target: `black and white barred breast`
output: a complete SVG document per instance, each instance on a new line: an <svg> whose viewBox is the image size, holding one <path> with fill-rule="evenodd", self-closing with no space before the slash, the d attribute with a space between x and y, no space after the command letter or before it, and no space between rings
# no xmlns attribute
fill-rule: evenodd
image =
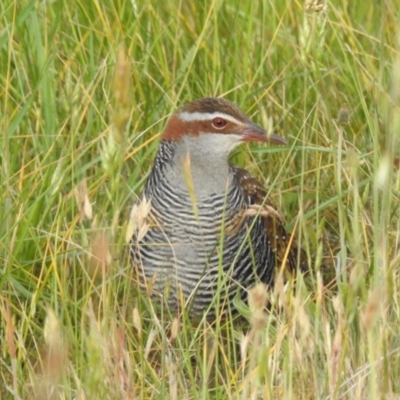
<svg viewBox="0 0 400 400"><path fill-rule="evenodd" d="M247 200L236 180L233 169L231 182L228 189L196 200L196 207L193 206L193 201L188 192L171 186L165 175L166 168L172 161L174 150L174 142L163 142L160 147L151 173L145 187L142 200L150 200L151 206L146 219L147 226L146 233L139 238L136 232L131 239L131 255L138 278L144 286L151 282L153 292L165 298L170 308L176 310L183 306L188 307L191 314L198 315L209 308L214 309L216 294L220 304L231 301L240 290L243 298L246 289L257 281L272 284L275 261L273 252L266 236L264 222L260 217L245 215L248 207ZM186 304L181 304L183 298Z"/></svg>

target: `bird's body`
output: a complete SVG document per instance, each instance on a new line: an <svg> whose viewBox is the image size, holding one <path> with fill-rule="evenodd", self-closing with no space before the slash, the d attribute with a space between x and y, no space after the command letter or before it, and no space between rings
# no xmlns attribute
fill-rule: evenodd
<svg viewBox="0 0 400 400"><path fill-rule="evenodd" d="M287 251L289 240L285 232L279 215L266 201L266 192L262 185L246 171L228 163L228 154L243 141L284 141L275 135L268 139L262 129L248 120L245 114L232 103L222 99L206 98L190 103L173 115L164 132L152 170L143 191L142 202L151 204L142 219L141 234L137 229L132 238L131 254L140 282L146 285L150 282L154 292L165 296L170 307L175 310L184 305L190 308L191 314L200 314L211 306L219 307L230 303L240 287L241 294L258 280L272 286L274 279L274 272L284 257L289 268L296 269L297 261L297 250L293 247ZM217 298L220 305L212 303Z"/></svg>

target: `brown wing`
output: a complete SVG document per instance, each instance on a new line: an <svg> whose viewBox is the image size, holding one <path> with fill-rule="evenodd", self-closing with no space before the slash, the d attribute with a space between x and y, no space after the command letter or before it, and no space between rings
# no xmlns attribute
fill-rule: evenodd
<svg viewBox="0 0 400 400"><path fill-rule="evenodd" d="M249 172L236 166L231 164L232 169L238 182L242 189L247 199L248 205L247 215L259 215L264 219L266 232L267 236L276 255L277 263L277 268L284 268L291 273L296 273L297 267L303 272L308 271L308 264L306 255L304 251L298 247L292 235L288 235L285 230L283 219L272 203L267 197L267 192L260 182L253 177Z"/></svg>

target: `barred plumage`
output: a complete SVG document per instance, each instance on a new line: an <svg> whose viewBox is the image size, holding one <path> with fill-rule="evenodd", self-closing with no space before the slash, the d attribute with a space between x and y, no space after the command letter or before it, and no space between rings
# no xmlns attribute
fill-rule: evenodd
<svg viewBox="0 0 400 400"><path fill-rule="evenodd" d="M227 162L228 153L243 140L265 141L261 135L265 131L250 122L240 109L223 99L201 99L186 106L172 117L164 133L153 167L142 196L151 201L151 208L145 220L148 226L142 238L135 232L131 242L131 254L139 281L145 284L151 282L153 292L165 296L170 307L175 310L179 308L181 292L191 314L200 314L212 305L217 292L221 303L227 300L229 304L238 291L245 297L247 289L258 280L272 286L274 279L274 270L284 257L281 253L286 251L288 242L280 217L270 204L264 205L266 193L262 186L247 172ZM288 266L296 270L297 263L297 248L289 249ZM219 132L227 123L231 125L226 133ZM188 167L193 186L186 181ZM222 128L218 125L221 119L225 124Z"/></svg>

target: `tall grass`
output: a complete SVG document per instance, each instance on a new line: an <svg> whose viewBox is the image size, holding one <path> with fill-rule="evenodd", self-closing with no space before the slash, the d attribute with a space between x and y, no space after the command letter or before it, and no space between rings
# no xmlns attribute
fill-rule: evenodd
<svg viewBox="0 0 400 400"><path fill-rule="evenodd" d="M166 1L105 1L61 0L47 2L6 0L0 3L0 126L1 137L0 248L0 305L1 321L0 398L72 398L269 399L395 399L400 395L400 374L399 213L400 52L399 7L397 0L352 2L235 1L207 0L202 2ZM291 143L287 148L243 147L232 156L232 161L245 166L269 188L272 200L279 206L314 266L306 281L299 276L295 291L284 289L281 281L270 295L271 311L265 315L257 305L247 311L250 322L246 327L231 319L193 323L186 314L179 318L155 307L143 294L137 292L126 248L129 212L143 184L154 157L159 135L170 113L185 102L208 95L224 96L236 102L259 124L270 125Z"/></svg>

